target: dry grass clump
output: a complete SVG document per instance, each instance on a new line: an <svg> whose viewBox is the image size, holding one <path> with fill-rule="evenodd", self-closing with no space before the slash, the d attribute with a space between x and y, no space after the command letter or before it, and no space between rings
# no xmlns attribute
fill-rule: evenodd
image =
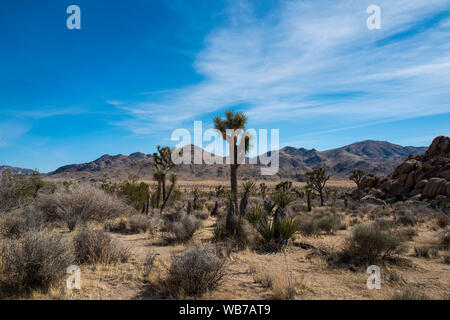
<svg viewBox="0 0 450 320"><path fill-rule="evenodd" d="M179 255L173 255L171 259L171 263L168 271L168 275L164 282L164 285L169 294L178 298L188 296L199 297L209 291L216 289L222 280L225 274L226 265L224 259L219 259L215 254L212 248L200 246L195 246L186 250Z"/></svg>
<svg viewBox="0 0 450 320"><path fill-rule="evenodd" d="M113 232L129 234L135 234L149 232L153 234L157 228L160 222L159 217L155 216L150 216L139 214L135 214L130 216L117 218L116 219L108 220L104 223L104 230L109 232Z"/></svg>
<svg viewBox="0 0 450 320"><path fill-rule="evenodd" d="M292 300L301 290L305 289L302 279L293 279L292 275L286 270L269 271L266 269L251 266L250 271L253 275L253 278L256 283L258 283L265 288L270 289L271 293L271 298L275 300Z"/></svg>
<svg viewBox="0 0 450 320"><path fill-rule="evenodd" d="M190 241L193 237L196 231L200 229L202 225L202 221L198 219L194 216L190 214L185 214L183 213L178 216L172 221L166 220L164 227L164 230L170 235L166 239L169 241L182 242L186 242Z"/></svg>
<svg viewBox="0 0 450 320"><path fill-rule="evenodd" d="M65 275L67 269L73 262L73 256L69 246L58 236L49 234L33 232L27 232L21 238L14 240L2 240L0 243L0 296L20 296L25 294L29 294L32 290L40 290L45 292Z"/></svg>
<svg viewBox="0 0 450 320"><path fill-rule="evenodd" d="M111 264L119 262L127 262L131 254L128 248L125 248L119 245L117 241L112 239L109 235L100 230L81 229L75 236L73 240L74 244L75 256L77 262L83 264Z"/></svg>
<svg viewBox="0 0 450 320"><path fill-rule="evenodd" d="M59 188L54 193L41 195L38 199L37 203L37 207L41 210L48 221L66 221L69 230L74 230L77 224L89 221L101 221L129 213L131 208L115 197L92 185L88 184L80 184L65 188Z"/></svg>
<svg viewBox="0 0 450 320"><path fill-rule="evenodd" d="M429 300L429 297L423 293L422 293L415 288L411 287L412 286L407 286L394 294L391 299L394 300Z"/></svg>

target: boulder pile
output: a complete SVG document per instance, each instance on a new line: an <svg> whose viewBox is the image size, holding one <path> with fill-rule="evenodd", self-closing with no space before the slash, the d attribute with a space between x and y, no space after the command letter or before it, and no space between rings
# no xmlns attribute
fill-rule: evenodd
<svg viewBox="0 0 450 320"><path fill-rule="evenodd" d="M361 188L365 194L377 194L379 199L381 193L382 198L399 200L407 198L412 198L417 200L443 198L450 198L450 138L445 136L440 136L435 138L424 155L410 156L394 170L391 176L382 176L368 175L364 177L361 183Z"/></svg>

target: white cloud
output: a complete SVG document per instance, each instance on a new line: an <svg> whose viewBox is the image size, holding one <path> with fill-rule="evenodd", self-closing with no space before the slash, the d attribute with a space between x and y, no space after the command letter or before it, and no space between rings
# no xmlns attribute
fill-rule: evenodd
<svg viewBox="0 0 450 320"><path fill-rule="evenodd" d="M257 19L248 3L241 2L228 10L230 16L229 23L212 31L205 40L205 48L197 56L194 66L197 72L206 78L201 82L175 91L161 92L156 101L139 102L120 107L134 119L119 123L136 133L148 133L152 125L163 128L233 105L244 104L248 106L247 113L254 122L313 119L325 116L335 118L335 125L353 126L370 121L385 121L450 112L450 76L450 59L448 39L448 19L436 25L426 23L427 19L446 9L447 0L380 0L376 2L381 8L382 30L368 30L366 26L366 9L370 1L305 1L284 1L266 20ZM325 96L331 93L343 94L342 98L335 101ZM350 92L363 92L361 96L353 96Z"/></svg>

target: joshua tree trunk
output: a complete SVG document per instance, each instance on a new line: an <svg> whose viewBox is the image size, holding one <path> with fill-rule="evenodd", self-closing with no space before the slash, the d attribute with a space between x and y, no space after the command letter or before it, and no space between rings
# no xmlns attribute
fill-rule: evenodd
<svg viewBox="0 0 450 320"><path fill-rule="evenodd" d="M312 211L311 202L311 193L310 191L306 191L307 199L307 208L308 212L311 212Z"/></svg>
<svg viewBox="0 0 450 320"><path fill-rule="evenodd" d="M166 199L166 189L165 180L163 180L162 183L162 195L163 203Z"/></svg>
<svg viewBox="0 0 450 320"><path fill-rule="evenodd" d="M234 232L234 231L236 220L235 203L232 201L230 201L227 214L226 221L226 230L231 234L235 233Z"/></svg>
<svg viewBox="0 0 450 320"><path fill-rule="evenodd" d="M238 202L237 195L238 191L237 178L237 164L231 164L231 190L233 198L232 200L234 203L236 214L238 214L237 210L238 206ZM235 161L236 159L236 154L235 156Z"/></svg>
<svg viewBox="0 0 450 320"><path fill-rule="evenodd" d="M162 213L164 208L166 205L170 197L175 185L176 184L172 183L169 189L167 196L164 200L160 210L160 213Z"/></svg>
<svg viewBox="0 0 450 320"><path fill-rule="evenodd" d="M218 201L215 201L215 204L213 209L211 213L211 216L217 216L218 212Z"/></svg>
<svg viewBox="0 0 450 320"><path fill-rule="evenodd" d="M321 206L323 206L324 205L323 192L321 189L320 192L319 191Z"/></svg>
<svg viewBox="0 0 450 320"><path fill-rule="evenodd" d="M162 182L158 181L157 194L157 205L158 209L160 207L161 193L161 183Z"/></svg>

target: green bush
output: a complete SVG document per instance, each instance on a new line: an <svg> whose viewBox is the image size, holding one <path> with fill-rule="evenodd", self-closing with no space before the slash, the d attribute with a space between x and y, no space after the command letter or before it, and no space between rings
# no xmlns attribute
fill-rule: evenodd
<svg viewBox="0 0 450 320"><path fill-rule="evenodd" d="M364 225L356 226L351 237L347 241L344 249L342 258L347 262L352 262L358 264L366 264L364 263L374 264L384 259L389 257L398 250L402 240L397 236L389 231L383 231L375 224L371 224L369 225Z"/></svg>

